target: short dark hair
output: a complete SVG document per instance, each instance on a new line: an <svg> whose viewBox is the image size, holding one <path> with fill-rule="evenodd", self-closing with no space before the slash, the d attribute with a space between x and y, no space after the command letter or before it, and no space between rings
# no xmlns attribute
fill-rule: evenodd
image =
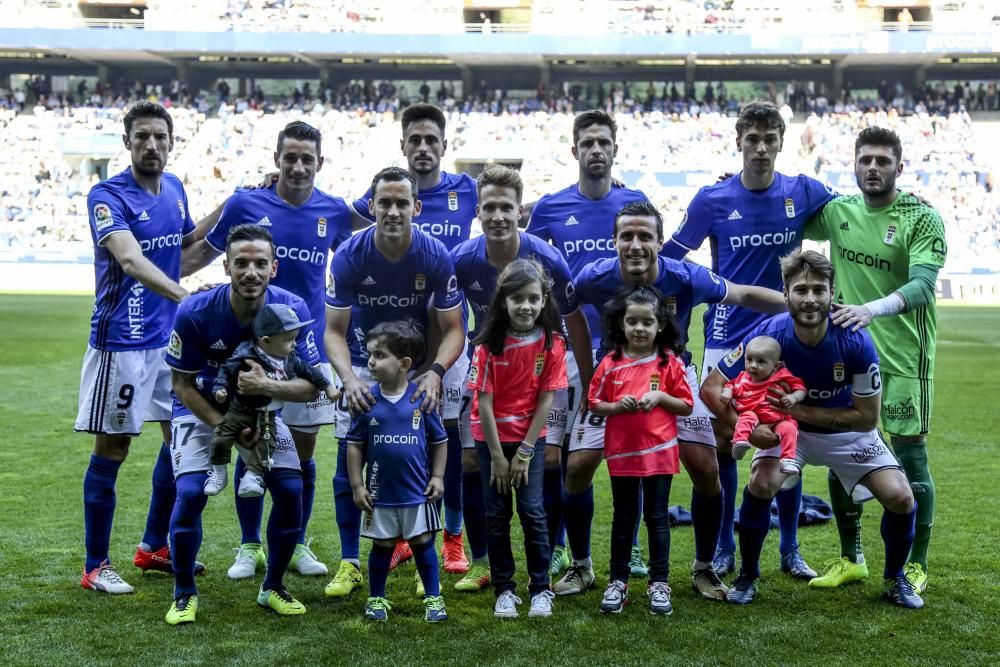
<svg viewBox="0 0 1000 667"><path fill-rule="evenodd" d="M596 109L583 112L575 117L573 125L573 141L575 146L579 135L583 130L594 125L607 126L611 132L612 140L616 141L617 126L614 117L602 110Z"/></svg>
<svg viewBox="0 0 1000 667"><path fill-rule="evenodd" d="M135 120L142 118L157 118L165 121L168 128L168 133L171 139L173 138L173 126L172 119L168 111L162 106L158 104L146 101L140 101L131 106L123 118L123 122L126 135L130 135Z"/></svg>
<svg viewBox="0 0 1000 667"><path fill-rule="evenodd" d="M401 126L404 137L407 127L412 123L424 120L430 120L436 124L439 128L443 139L446 129L446 117L440 108L431 104L425 103L416 103L403 110L401 117Z"/></svg>
<svg viewBox="0 0 1000 667"><path fill-rule="evenodd" d="M424 353L424 340L417 330L411 323L403 321L385 321L378 324L366 333L366 340L382 339L387 349L398 358L410 357L415 363Z"/></svg>
<svg viewBox="0 0 1000 667"><path fill-rule="evenodd" d="M615 217L613 228L613 236L617 238L618 223L619 219L624 216L636 216L653 217L656 221L657 235L659 239L663 240L663 222L661 214L655 206L647 200L640 200L631 202L622 207L618 212Z"/></svg>
<svg viewBox="0 0 1000 667"><path fill-rule="evenodd" d="M418 196L418 189L415 177L407 170L399 167L388 167L379 171L374 177L371 184L372 199L374 200L376 188L379 181L398 182L408 181L411 186L412 195L415 201Z"/></svg>
<svg viewBox="0 0 1000 667"><path fill-rule="evenodd" d="M832 288L834 280L834 268L829 259L820 253L812 250L797 249L780 259L780 263L783 283L786 288L791 280L796 276L802 273L812 273L826 279Z"/></svg>
<svg viewBox="0 0 1000 667"><path fill-rule="evenodd" d="M272 256L276 255L272 236L266 228L256 224L241 224L231 228L227 236L226 243L226 249L227 253L232 244L239 242L266 241L270 247Z"/></svg>
<svg viewBox="0 0 1000 667"><path fill-rule="evenodd" d="M316 146L317 156L321 155L321 143L322 135L320 131L314 127L302 121L294 121L289 123L279 132L277 142L277 151L280 156L284 139L289 138L304 141L310 141L314 142Z"/></svg>
<svg viewBox="0 0 1000 667"><path fill-rule="evenodd" d="M749 103L742 108L736 122L736 132L739 139L746 130L760 126L764 126L770 129L777 129L782 138L785 131L785 123L777 106L769 102L761 101L755 101Z"/></svg>
<svg viewBox="0 0 1000 667"><path fill-rule="evenodd" d="M523 182L517 170L500 164L494 164L488 166L482 171L477 179L477 195L481 195L483 188L490 185L499 187L515 189L517 201L520 204L523 192Z"/></svg>
<svg viewBox="0 0 1000 667"><path fill-rule="evenodd" d="M864 129L859 133L855 143L855 157L863 145L870 145L888 147L892 148L898 163L902 160L902 149L901 142L897 134L892 129L873 126Z"/></svg>

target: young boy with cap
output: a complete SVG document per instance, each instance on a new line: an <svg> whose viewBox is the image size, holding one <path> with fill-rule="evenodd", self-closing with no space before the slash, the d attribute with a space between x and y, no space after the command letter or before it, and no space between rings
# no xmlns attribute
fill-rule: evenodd
<svg viewBox="0 0 1000 667"><path fill-rule="evenodd" d="M258 363L270 378L281 381L304 377L325 393L332 402L341 395L316 367L308 365L294 352L298 331L314 320L300 321L293 309L283 304L268 304L263 307L253 322L254 340L241 343L226 363L220 367L213 386L214 397L221 404L232 398L222 422L214 429L211 461L213 468L204 484L205 495L217 495L227 484L227 471L233 443L239 444L239 454L248 469L238 487L240 497L254 497L263 495L263 474L269 466L276 433L275 414L284 404L280 401L273 401L269 396L240 394L238 390L238 373ZM246 447L239 443L238 436L247 429L261 433L254 444Z"/></svg>

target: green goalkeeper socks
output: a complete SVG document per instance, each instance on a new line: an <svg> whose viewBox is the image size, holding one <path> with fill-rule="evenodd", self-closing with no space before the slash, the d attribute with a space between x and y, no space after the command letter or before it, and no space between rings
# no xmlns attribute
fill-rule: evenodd
<svg viewBox="0 0 1000 667"><path fill-rule="evenodd" d="M927 554L932 530L935 507L935 487L929 470L926 440L910 441L891 438L892 447L907 477L917 504L916 515L916 533L909 561L919 563L926 573L928 569Z"/></svg>
<svg viewBox="0 0 1000 667"><path fill-rule="evenodd" d="M864 558L861 541L861 527L862 505L854 503L837 477L831 471L828 476L828 481L831 503L841 543L841 555L854 563L864 563Z"/></svg>

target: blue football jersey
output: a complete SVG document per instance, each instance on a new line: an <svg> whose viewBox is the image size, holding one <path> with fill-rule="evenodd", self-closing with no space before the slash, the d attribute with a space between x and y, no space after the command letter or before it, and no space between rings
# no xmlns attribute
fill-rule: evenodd
<svg viewBox="0 0 1000 667"><path fill-rule="evenodd" d="M96 349L112 351L152 349L165 346L177 307L176 303L153 292L125 273L121 266L104 245L108 237L118 232L130 232L138 242L144 256L172 280L179 281L183 238L195 230L183 185L177 177L168 173L162 174L160 195L152 195L137 185L129 168L93 187L87 196L90 229L94 246L96 297L91 320L90 346Z"/></svg>
<svg viewBox="0 0 1000 667"><path fill-rule="evenodd" d="M843 408L852 406L852 395L871 396L881 393L881 384L878 355L869 334L863 330L853 332L829 322L824 339L814 347L807 346L796 337L792 317L787 313L771 317L759 325L719 363L717 370L728 379L734 379L744 368L744 353L746 343L756 336L769 336L777 340L781 347L781 360L790 372L801 379L807 388L807 396L802 405L826 408ZM831 433L835 431L799 422L800 430L821 433Z"/></svg>
<svg viewBox="0 0 1000 667"><path fill-rule="evenodd" d="M178 309L165 358L170 367L181 372L197 374L195 383L198 390L213 406L219 406L210 392L220 365L225 363L239 344L253 338L251 323L241 323L234 314L230 302L231 285L226 284L193 295L184 301ZM268 286L264 303L286 304L294 310L301 322L310 318L309 309L301 298L279 287ZM320 362L315 335L310 327L302 327L296 341L296 353L305 362L312 366ZM191 414L174 396L173 417Z"/></svg>
<svg viewBox="0 0 1000 667"><path fill-rule="evenodd" d="M748 190L743 186L739 174L699 190L689 205L684 220L664 248L664 255L677 259L700 247L706 238L710 241L713 271L733 283L760 286L780 291L782 287L779 259L801 245L806 222L835 196L834 192L818 181L803 175L791 177L775 172L772 185L764 190ZM704 315L705 347L729 349L737 345L753 327L768 316L740 306L716 304L709 307Z"/></svg>
<svg viewBox="0 0 1000 667"><path fill-rule="evenodd" d="M618 213L627 203L648 200L642 192L625 187L611 189L607 196L599 200L593 200L580 193L578 184L574 184L558 192L544 196L534 205L526 231L552 244L564 257L574 278L578 276L584 267L592 262L617 256L613 240L614 221ZM585 305L584 309L596 349L601 329L600 314L590 305Z"/></svg>
<svg viewBox="0 0 1000 667"><path fill-rule="evenodd" d="M397 261L390 263L375 246L376 227L369 227L353 236L338 248L331 264L330 279L326 294L326 306L339 310L351 309L351 331L347 338L353 366L366 366L368 354L365 345L365 334L378 323L388 320L406 320L415 325L422 335L426 332L429 306L433 297L434 308L443 311L461 307L464 296L458 287L451 257L443 244L416 229L412 229L412 242L408 251Z"/></svg>
<svg viewBox="0 0 1000 667"><path fill-rule="evenodd" d="M444 244L450 251L460 243L470 238L472 221L476 218L477 196L476 180L466 174L452 174L442 171L440 182L436 187L419 191L418 198L421 202L422 210L412 221L413 226ZM374 219L367 208L373 192L370 187L364 195L353 203L354 211L374 223Z"/></svg>
<svg viewBox="0 0 1000 667"><path fill-rule="evenodd" d="M459 287L464 293L474 315L476 330L469 332L469 340L474 339L480 326L485 322L490 304L495 293L499 271L488 261L485 235L462 243L451 252ZM518 258L536 260L549 274L553 282L553 296L561 315L568 315L576 311L579 305L568 266L562 256L549 244L530 234L519 232L520 240Z"/></svg>
<svg viewBox="0 0 1000 667"><path fill-rule="evenodd" d="M360 444L365 448L366 470L366 485L375 507L408 507L420 505L427 501L424 491L430 479L430 447L444 446L447 442L447 435L440 417L437 412L425 413L419 409L420 402L410 402L417 385L410 383L402 397L396 403L385 399L378 384L371 387L375 402L370 411L352 418L346 441Z"/></svg>
<svg viewBox="0 0 1000 667"><path fill-rule="evenodd" d="M216 225L206 236L206 242L219 252L225 251L227 235L234 226L245 224L257 224L268 229L274 240L278 269L271 283L301 297L308 304L311 319L316 320L311 326L316 340L322 341L325 325L324 295L329 253L351 236L352 226L350 209L346 201L315 189L309 200L299 207L292 207L278 195L274 185L267 189L237 190L227 201ZM321 362L327 361L322 344L319 349Z"/></svg>
<svg viewBox="0 0 1000 667"><path fill-rule="evenodd" d="M680 335L680 343L686 344L692 309L702 303L716 303L725 299L728 291L725 281L711 271L697 264L657 257L659 269L657 280L651 284L664 295L668 309L678 328ZM612 259L603 259L586 266L576 278L577 295L581 302L590 304L602 310L605 303L619 293L626 285L621 275L620 260L616 257ZM602 340L600 345L594 348L606 351L611 348L611 344ZM690 353L685 352L685 363L690 362Z"/></svg>

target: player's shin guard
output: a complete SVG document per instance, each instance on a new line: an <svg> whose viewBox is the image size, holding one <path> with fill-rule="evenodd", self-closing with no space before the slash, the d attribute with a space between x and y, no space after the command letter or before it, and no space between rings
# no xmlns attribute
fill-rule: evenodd
<svg viewBox="0 0 1000 667"><path fill-rule="evenodd" d="M333 480L333 487L335 511L341 546L341 560L351 560L355 561L359 560L360 540L361 512L354 503L352 491L348 474L346 457L347 443L340 439L338 446L337 468Z"/></svg>
<svg viewBox="0 0 1000 667"><path fill-rule="evenodd" d="M204 484L207 477L207 473L200 472L181 475L176 482L176 496L169 524L169 535L175 582L174 597L198 594L194 576L195 560L202 541L202 513L206 505L208 497L204 494Z"/></svg>
<svg viewBox="0 0 1000 667"><path fill-rule="evenodd" d="M793 488L780 490L776 497L778 513L780 539L779 544L779 552L784 554L798 549L797 532L802 494L802 482L801 475Z"/></svg>
<svg viewBox="0 0 1000 667"><path fill-rule="evenodd" d="M862 505L854 503L836 476L831 471L828 476L828 483L832 507L841 545L841 556L855 563L865 562L861 542L861 527Z"/></svg>
<svg viewBox="0 0 1000 667"><path fill-rule="evenodd" d="M122 462L92 454L89 465L85 474L83 487L85 530L86 568L88 572L109 558L109 545L116 503L115 483Z"/></svg>
<svg viewBox="0 0 1000 667"><path fill-rule="evenodd" d="M741 562L741 574L755 578L760 576L759 564L760 560L760 555L770 527L770 514L771 500L759 498L750 492L749 487L745 487L743 493L743 499L740 511L740 525L739 529Z"/></svg>
<svg viewBox="0 0 1000 667"><path fill-rule="evenodd" d="M881 523L881 533L885 547L885 555L884 578L891 579L901 576L914 542L915 528L915 519L920 507L916 507L907 514L901 514L892 512L887 509L884 511Z"/></svg>
<svg viewBox="0 0 1000 667"><path fill-rule="evenodd" d="M457 426L446 427L448 452L444 476L444 493L443 498L444 510L444 527L450 535L458 535L462 533L463 515L463 500L462 487L463 481L462 458L462 446Z"/></svg>
<svg viewBox="0 0 1000 667"><path fill-rule="evenodd" d="M439 564L435 546L435 540L430 539L418 546L410 544L416 566L424 586L426 596L440 596Z"/></svg>
<svg viewBox="0 0 1000 667"><path fill-rule="evenodd" d="M233 486L236 510L241 532L241 544L257 544L261 543L260 528L262 522L264 503L264 496L258 497L240 498L239 493L240 484L247 469L241 458L237 457L234 469L234 482Z"/></svg>
<svg viewBox="0 0 1000 667"><path fill-rule="evenodd" d="M594 496L593 485L583 492L574 494L563 488L563 509L567 534L574 562L587 561L590 557L590 549L591 529L594 513Z"/></svg>
<svg viewBox="0 0 1000 667"><path fill-rule="evenodd" d="M902 466L910 484L912 492L917 502L916 531L911 554L908 561L920 563L925 573L928 571L927 555L933 524L936 491L929 467L926 441L912 442L903 442L893 437L892 445L896 455Z"/></svg>
<svg viewBox="0 0 1000 667"><path fill-rule="evenodd" d="M714 556L718 542L723 510L723 493L711 497L704 495L692 488L692 501L691 510L695 540L695 560L705 563L710 563Z"/></svg>
<svg viewBox="0 0 1000 667"><path fill-rule="evenodd" d="M552 547L560 543L563 513L562 502L562 481L563 475L561 467L545 468L543 475L543 503L546 517L549 542Z"/></svg>
<svg viewBox="0 0 1000 667"><path fill-rule="evenodd" d="M153 468L151 484L152 488L145 530L142 540L148 547L150 551L157 551L167 544L169 525L176 494L170 450L167 444L162 442L157 460Z"/></svg>
<svg viewBox="0 0 1000 667"><path fill-rule="evenodd" d="M312 513L315 495L316 485L316 466L315 459L308 459L300 462L301 467L303 488L302 493L302 508L300 532L298 539L298 544L305 544L307 535L308 524Z"/></svg>
<svg viewBox="0 0 1000 667"><path fill-rule="evenodd" d="M463 511L465 527L465 534L473 561L485 559L488 554L488 548L486 526L486 513L481 476L479 470L463 473Z"/></svg>
<svg viewBox="0 0 1000 667"><path fill-rule="evenodd" d="M369 594L372 597L385 597L386 582L394 549L393 547L384 547L377 544L373 544L369 555L368 564L368 574L370 591Z"/></svg>
<svg viewBox="0 0 1000 667"><path fill-rule="evenodd" d="M267 571L263 584L263 590L273 590L281 588L283 577L291 560L299 535L301 524L302 494L302 480L300 471L278 467L266 475L266 483L272 499L272 507L267 526L267 536L268 558Z"/></svg>
<svg viewBox="0 0 1000 667"><path fill-rule="evenodd" d="M737 464L730 454L719 451L717 455L719 474L723 496L723 511L718 545L718 549L730 553L735 553L736 549L734 521L738 494L738 471Z"/></svg>

